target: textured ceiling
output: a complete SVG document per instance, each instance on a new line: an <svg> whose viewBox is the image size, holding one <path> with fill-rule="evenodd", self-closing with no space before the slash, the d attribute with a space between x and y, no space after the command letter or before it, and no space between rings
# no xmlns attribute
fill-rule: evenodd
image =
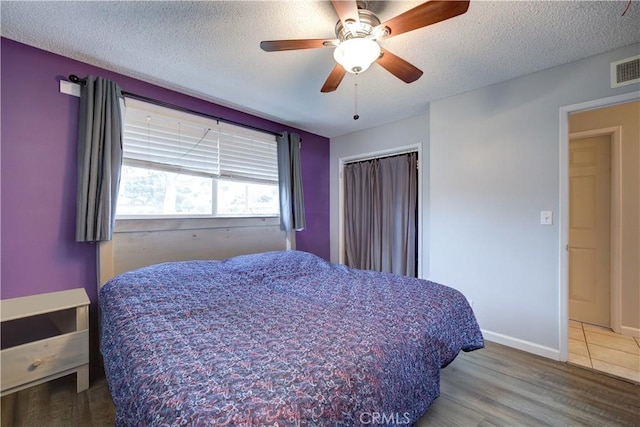
<svg viewBox="0 0 640 427"><path fill-rule="evenodd" d="M415 83L405 84L376 64L359 76L348 74L336 92L322 95L320 88L335 64L331 48L267 53L258 48L261 40L305 38L333 38L337 17L330 1L215 1L187 2L175 1L101 2L85 1L41 2L4 0L0 3L2 36L91 64L322 135L331 137L395 121L426 112L431 101L586 57L640 41L640 3L634 0L625 15L621 17L628 1L472 1L467 14L383 41L380 45L425 71ZM383 22L421 3L416 1L369 2L369 7ZM356 79L358 83L359 120L353 121Z"/></svg>

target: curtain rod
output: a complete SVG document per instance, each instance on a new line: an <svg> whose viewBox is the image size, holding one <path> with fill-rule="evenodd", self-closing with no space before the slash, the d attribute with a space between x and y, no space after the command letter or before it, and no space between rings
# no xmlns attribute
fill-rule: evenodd
<svg viewBox="0 0 640 427"><path fill-rule="evenodd" d="M280 137L284 136L281 133L263 129L257 127L234 121L211 115L173 104L129 92L122 91L123 96L151 103L155 105L172 109L196 115L234 125L257 131L267 133ZM86 84L86 79L79 78L78 76L73 74L68 76L69 81L82 85Z"/></svg>
<svg viewBox="0 0 640 427"><path fill-rule="evenodd" d="M347 165L357 163L383 159L400 156L412 153L418 153L418 148L414 148L403 151L386 154L382 154L378 156L373 156L356 159L351 160L343 162L343 165Z"/></svg>

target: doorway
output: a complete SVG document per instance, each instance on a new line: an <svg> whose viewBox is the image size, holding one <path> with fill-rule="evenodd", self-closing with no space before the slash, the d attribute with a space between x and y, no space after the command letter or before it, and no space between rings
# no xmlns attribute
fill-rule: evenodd
<svg viewBox="0 0 640 427"><path fill-rule="evenodd" d="M570 320L607 327L611 327L611 219L612 206L611 175L612 170L611 153L611 144L612 134L605 131L595 130L592 137L590 132L586 135L577 136L571 133L569 144L569 316Z"/></svg>
<svg viewBox="0 0 640 427"><path fill-rule="evenodd" d="M346 237L347 232L346 219L346 193L345 189L346 183L345 167L350 164L397 157L402 157L408 154L413 153L417 160L421 159L421 144L410 145L345 157L338 158L338 175L339 179L338 194L338 207L339 263L346 264L347 258ZM411 210L414 211L415 225L415 238L405 240L413 249L413 253L412 257L414 261L413 266L409 275L422 277L423 271L423 265L422 261L423 255L422 209L421 184L423 180L422 175L423 170L418 161L415 165L414 174L417 175L416 185L413 191L415 195L412 204ZM393 187L396 184L390 183Z"/></svg>
<svg viewBox="0 0 640 427"><path fill-rule="evenodd" d="M414 277L417 275L417 184L417 166L418 160L417 151L401 154L351 162L345 165L343 171L344 177L345 265L356 268L393 273Z"/></svg>
<svg viewBox="0 0 640 427"><path fill-rule="evenodd" d="M567 138L564 162L567 168L562 181L566 184L565 205L563 235L566 249L561 260L563 276L567 279L562 288L566 299L566 333L568 350L567 359L561 360L640 383L640 330L628 315L638 310L632 305L635 298L633 283L639 284L635 261L639 253L637 230L637 211L632 207L638 201L638 169L640 165L638 123L640 103L637 94L630 94L622 101L593 103L586 108L575 108L567 112Z"/></svg>

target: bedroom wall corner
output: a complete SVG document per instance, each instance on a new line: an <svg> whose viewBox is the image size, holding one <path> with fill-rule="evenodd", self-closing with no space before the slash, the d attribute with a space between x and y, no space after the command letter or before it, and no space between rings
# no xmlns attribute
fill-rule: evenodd
<svg viewBox="0 0 640 427"><path fill-rule="evenodd" d="M68 75L98 75L114 80L126 91L275 132L286 130L300 134L303 140L301 154L307 218L307 228L297 234L297 247L327 259L330 255L329 226L329 142L327 138L203 100L7 39L0 38L1 70L1 128L2 152L0 169L2 185L1 198L1 277L0 298L4 299L84 287L91 300L92 361L96 361L97 321L97 260L95 243L75 243L76 171L76 153L79 99L59 92L59 80L66 80Z"/></svg>
<svg viewBox="0 0 640 427"><path fill-rule="evenodd" d="M300 134L303 140L301 154L307 218L307 229L297 234L297 248L329 259L329 194L329 139L320 136L202 100L7 39L1 38L2 176L2 262L0 298L9 298L83 287L92 301L96 301L96 248L94 244L75 242L76 143L79 99L59 92L59 80L65 80L69 74L84 75L101 75L119 82L123 90L273 131L289 130Z"/></svg>

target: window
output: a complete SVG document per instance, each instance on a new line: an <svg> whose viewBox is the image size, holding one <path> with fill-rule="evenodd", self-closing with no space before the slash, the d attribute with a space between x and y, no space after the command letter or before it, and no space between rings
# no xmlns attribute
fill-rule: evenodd
<svg viewBox="0 0 640 427"><path fill-rule="evenodd" d="M277 148L275 136L233 125L197 115L127 98L123 139L123 163L116 215L121 218L186 217L216 217L279 216Z"/></svg>

